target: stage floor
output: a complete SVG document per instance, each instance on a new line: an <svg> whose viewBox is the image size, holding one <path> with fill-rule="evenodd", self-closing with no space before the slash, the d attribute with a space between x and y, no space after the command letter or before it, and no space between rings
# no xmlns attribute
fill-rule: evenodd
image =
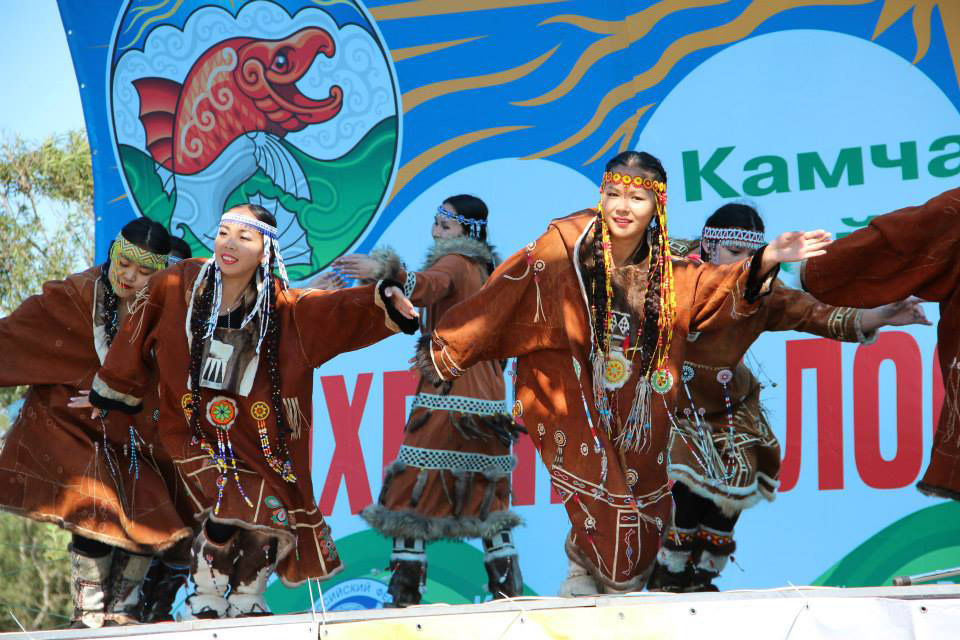
<svg viewBox="0 0 960 640"><path fill-rule="evenodd" d="M90 630L0 634L3 640L109 638L160 640L265 640L279 637L287 640L384 638L389 639L496 639L523 638L578 639L592 638L748 640L789 639L936 639L960 637L960 585L928 585L908 587L860 588L789 587L780 589L682 595L645 593L574 598L528 598L471 605L427 605L398 610L391 609L282 615L264 618L184 622Z"/></svg>

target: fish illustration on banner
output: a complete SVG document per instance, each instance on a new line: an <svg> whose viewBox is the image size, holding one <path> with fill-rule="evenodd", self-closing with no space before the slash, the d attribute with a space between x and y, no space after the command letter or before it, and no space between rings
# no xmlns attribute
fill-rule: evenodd
<svg viewBox="0 0 960 640"><path fill-rule="evenodd" d="M118 162L131 202L140 214L156 220L189 243L196 254L205 255L211 252L221 212L239 202L259 203L277 216L282 247L292 279L301 280L320 270L358 238L381 207L393 175L398 152L398 94L390 61L373 26L359 5L344 1L327 8L310 3L261 0L244 3L238 10L196 2L160 3L147 7L133 0L122 10L113 35L109 89L112 130Z"/></svg>

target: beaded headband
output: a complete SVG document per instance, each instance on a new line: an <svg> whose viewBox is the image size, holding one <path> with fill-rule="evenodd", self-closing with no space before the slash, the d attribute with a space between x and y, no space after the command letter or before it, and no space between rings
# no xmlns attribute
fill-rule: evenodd
<svg viewBox="0 0 960 640"><path fill-rule="evenodd" d="M474 237L479 237L479 231L481 227L485 227L488 221L484 220L480 220L466 217L460 214L455 214L446 209L442 205L437 208L438 214L454 220L465 226L469 227L469 234Z"/></svg>
<svg viewBox="0 0 960 640"><path fill-rule="evenodd" d="M238 224L250 228L259 232L265 236L273 240L277 239L277 228L253 218L227 212L222 215L220 222L221 224L228 223Z"/></svg>
<svg viewBox="0 0 960 640"><path fill-rule="evenodd" d="M621 184L655 191L658 195L666 195L666 183L639 176L632 176L615 172L604 172L602 181L601 188L609 182L616 184Z"/></svg>
<svg viewBox="0 0 960 640"><path fill-rule="evenodd" d="M703 227L702 236L703 241L717 243L727 246L750 249L759 249L765 244L764 233L760 231L756 231L738 228L729 228Z"/></svg>
<svg viewBox="0 0 960 640"><path fill-rule="evenodd" d="M126 239L120 232L115 239L110 252L110 257L111 261L115 261L121 256L133 262L142 267L158 270L165 269L168 265L168 256L164 254L158 254L142 248Z"/></svg>

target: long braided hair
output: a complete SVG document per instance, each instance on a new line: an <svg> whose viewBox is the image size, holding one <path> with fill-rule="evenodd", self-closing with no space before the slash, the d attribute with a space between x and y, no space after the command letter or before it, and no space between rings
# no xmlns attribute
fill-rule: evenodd
<svg viewBox="0 0 960 640"><path fill-rule="evenodd" d="M646 234L638 253L642 257L649 253L649 265L647 285L644 301L644 315L640 338L641 355L640 360L641 371L648 375L665 361L665 352L669 347L669 337L661 335L661 331L671 329L673 321L671 303L664 300L664 296L672 297L672 272L669 262L671 258L665 225L665 210L661 202L657 200L657 214L648 226ZM609 248L609 236L600 206L598 206L594 228L591 304L594 325L595 349L606 353L609 349L611 319L607 314L608 298L612 293L612 287L609 258L605 256L604 244ZM607 162L604 172L612 172L619 167L635 169L650 179L666 183L667 174L660 161L648 152L626 151L616 155Z"/></svg>
<svg viewBox="0 0 960 640"><path fill-rule="evenodd" d="M120 234L128 241L147 251L162 255L170 254L171 248L171 238L166 229L158 223L145 217L139 217L129 222L121 229ZM102 317L104 324L107 345L111 344L119 328L119 299L110 280L111 255L115 240L108 247L106 262L101 266L100 281L104 295L103 302Z"/></svg>
<svg viewBox="0 0 960 640"><path fill-rule="evenodd" d="M214 296L216 274L214 269L208 269L202 286L202 291L195 301L191 316L190 381L191 404L190 419L191 430L200 443L206 442L202 429L202 419L201 380L206 331ZM286 441L286 434L291 431L286 422L281 395L281 381L279 363L280 328L276 316L276 285L274 273L276 257L271 250L268 273L269 281L263 285L267 287L268 307L268 327L264 342L265 354L271 386L271 405L276 418L278 437L278 453L282 459L289 460L289 451ZM276 227L276 218L260 205L249 204L244 207L260 221ZM258 324L255 319L254 326Z"/></svg>

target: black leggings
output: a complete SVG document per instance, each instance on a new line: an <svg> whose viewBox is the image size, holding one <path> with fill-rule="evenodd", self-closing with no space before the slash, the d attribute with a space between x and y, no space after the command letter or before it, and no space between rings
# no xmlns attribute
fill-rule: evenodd
<svg viewBox="0 0 960 640"><path fill-rule="evenodd" d="M702 525L717 531L732 533L740 514L739 512L731 516L724 515L716 503L695 493L684 483L678 481L673 484L672 490L675 507L675 526L680 529L696 529Z"/></svg>

